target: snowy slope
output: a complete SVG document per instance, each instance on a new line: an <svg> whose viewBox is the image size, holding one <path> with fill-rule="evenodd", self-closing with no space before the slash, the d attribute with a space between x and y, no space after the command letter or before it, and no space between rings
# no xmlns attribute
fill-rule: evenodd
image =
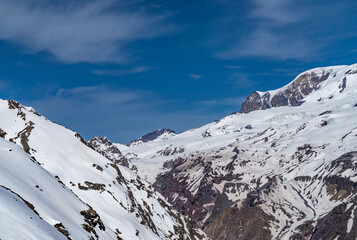
<svg viewBox="0 0 357 240"><path fill-rule="evenodd" d="M0 190L0 202L1 206L7 206L0 209L0 213L2 217L2 223L0 226L1 235L1 239L67 239L62 234L46 222L42 220L26 206L24 202L18 197L7 190L1 187Z"/></svg>
<svg viewBox="0 0 357 240"><path fill-rule="evenodd" d="M239 113L231 115L197 129L193 129L165 139L144 143L121 151L138 168L137 173L148 181L182 212L196 219L213 237L220 227L217 219L225 219L219 214L228 213L222 209L233 207L246 214L256 211L257 217L266 214L269 232L256 233L269 238L280 239L289 239L289 237L307 234L314 239L319 239L317 234L330 227L323 218L333 218L334 209L346 204L354 209L357 181L357 170L337 169L336 162L339 157L357 150L357 64L354 65L312 69L300 75L288 85L275 91L268 91L271 97L284 95L285 100L297 99L301 102L295 105L289 104L264 110L250 111L246 114ZM357 225L357 221L349 211L345 218L350 222L341 221L341 232L355 234L353 226ZM241 228L255 230L254 225L246 224ZM348 160L353 165L356 160L353 154ZM302 226L307 226L313 233L303 230ZM266 93L258 92L261 96Z"/></svg>
<svg viewBox="0 0 357 240"><path fill-rule="evenodd" d="M204 239L205 235L188 219L184 217L167 204L165 200L135 174L127 168L114 163L88 146L78 134L59 125L51 122L37 113L31 108L25 107L13 101L0 100L0 107L0 136L21 146L24 151L20 150L17 146L4 140L0 141L0 150L4 153L1 157L0 179L1 191L1 201L17 209L16 214L6 208L0 207L1 211L9 222L0 221L0 239L21 239L23 235L28 239L63 239L63 235L59 235L54 226L68 232L70 239L87 239L91 237L97 239ZM33 206L37 213L31 213L19 199L23 198ZM37 226L39 235L48 237L39 237L35 233L29 234ZM29 223L29 227L14 223L24 221ZM12 224L14 228L20 228L24 231L15 231L7 226Z"/></svg>
<svg viewBox="0 0 357 240"><path fill-rule="evenodd" d="M141 144L147 142L154 141L158 141L166 139L172 136L176 135L176 133L174 130L168 129L158 129L143 136L139 138L135 139L128 144L129 147L133 147Z"/></svg>
<svg viewBox="0 0 357 240"><path fill-rule="evenodd" d="M64 186L53 176L39 165L18 146L0 138L0 192L2 207L0 210L2 218L0 226L0 239L65 239L67 238L54 228L54 225L61 224L71 233L71 238L76 239L86 239L91 235L83 229L81 225L85 223L84 218L79 212L88 210L88 206L77 197L70 190ZM34 209L30 209L32 205Z"/></svg>

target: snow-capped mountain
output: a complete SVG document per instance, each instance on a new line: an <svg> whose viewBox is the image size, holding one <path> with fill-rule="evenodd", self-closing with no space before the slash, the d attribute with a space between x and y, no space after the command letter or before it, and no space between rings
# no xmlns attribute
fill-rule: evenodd
<svg viewBox="0 0 357 240"><path fill-rule="evenodd" d="M139 138L135 139L128 144L129 147L133 147L139 145L143 143L152 141L157 140L163 140L175 135L176 135L176 132L174 130L168 129L158 129L143 136Z"/></svg>
<svg viewBox="0 0 357 240"><path fill-rule="evenodd" d="M242 105L240 112L243 113L247 113L256 110L261 110L268 109L272 107L291 106L298 106L304 103L304 98L312 92L316 90L320 87L320 83L324 81L329 77L331 73L335 74L338 69L344 68L344 66L336 66L332 67L318 68L303 72L303 73L296 77L294 81L287 85L279 89L273 91L263 92L254 91L246 100ZM340 91L343 91L346 86L345 80L343 80L339 86Z"/></svg>
<svg viewBox="0 0 357 240"><path fill-rule="evenodd" d="M349 66L338 66L312 69L301 74L289 84L280 89L266 92L255 92L247 98L240 112L204 126L165 138L121 149L123 154L137 167L137 173L153 185L177 210L195 219L213 239L357 239L357 216L356 212L357 200L357 64Z"/></svg>
<svg viewBox="0 0 357 240"><path fill-rule="evenodd" d="M6 240L13 239L125 239L206 239L204 233L198 229L193 221L181 215L159 194L148 184L127 168L120 165L92 149L78 134L60 125L53 123L37 113L33 108L25 107L14 101L0 100L0 136L4 139L0 139L0 211L1 215L0 232L0 239ZM107 149L117 151L108 144ZM119 151L116 156L122 156Z"/></svg>

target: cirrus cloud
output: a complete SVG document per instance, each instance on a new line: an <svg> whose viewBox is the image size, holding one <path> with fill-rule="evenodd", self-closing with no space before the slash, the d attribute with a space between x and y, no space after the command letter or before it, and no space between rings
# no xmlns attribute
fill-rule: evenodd
<svg viewBox="0 0 357 240"><path fill-rule="evenodd" d="M51 54L59 61L67 63L87 62L92 63L114 62L117 63L126 62L131 54L126 45L136 40L152 38L166 34L173 30L173 25L162 23L168 16L164 14L151 14L147 13L143 10L130 10L130 4L125 1L100 0L82 1L55 1L43 0L39 1L31 0L27 1L13 0L0 0L0 39L17 43L25 47L28 52L35 53L44 51Z"/></svg>
<svg viewBox="0 0 357 240"><path fill-rule="evenodd" d="M193 79L197 80L202 78L202 76L197 74L189 74L188 76Z"/></svg>
<svg viewBox="0 0 357 240"><path fill-rule="evenodd" d="M135 74L142 73L146 72L150 70L150 67L144 66L140 66L129 69L124 69L106 70L92 70L91 72L96 75L102 75L117 76Z"/></svg>
<svg viewBox="0 0 357 240"><path fill-rule="evenodd" d="M232 41L222 50L216 51L216 56L223 59L235 59L243 57L250 57L254 58L261 57L282 61L289 60L309 61L321 59L322 57L331 55L331 45L335 44L339 41L351 38L354 34L347 35L346 32L354 32L354 25L344 21L352 21L348 17L352 10L357 5L352 1L338 1L326 0L322 5L320 1L294 0L250 0L250 9L247 14L243 17L245 21L249 22L250 27L236 34L231 34ZM345 29L342 35L339 29ZM234 20L230 24L238 24Z"/></svg>

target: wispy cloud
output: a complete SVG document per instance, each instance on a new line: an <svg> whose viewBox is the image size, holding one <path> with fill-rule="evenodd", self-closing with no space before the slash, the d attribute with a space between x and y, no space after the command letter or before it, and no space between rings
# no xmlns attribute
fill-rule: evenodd
<svg viewBox="0 0 357 240"><path fill-rule="evenodd" d="M144 92L135 91L131 91L123 89L117 90L111 90L110 88L103 86L86 86L84 87L78 87L70 89L59 89L55 95L55 96L51 97L51 101L62 101L67 99L72 101L85 102L88 104L109 104L107 105L125 104L137 100Z"/></svg>
<svg viewBox="0 0 357 240"><path fill-rule="evenodd" d="M147 115L153 115L152 111L163 101L158 101L153 92L113 88L105 85L99 86L87 86L64 89L60 89L53 95L49 95L40 99L29 101L25 104L35 107L37 111L54 121L80 132L84 137L88 138L94 135L105 135L119 139L124 139L128 142L130 137L138 131L136 128L146 128L149 123L147 121Z"/></svg>
<svg viewBox="0 0 357 240"><path fill-rule="evenodd" d="M107 70L92 70L92 73L96 75L104 75L117 76L135 74L142 73L146 72L150 70L150 68L146 66L140 66L129 69L125 69Z"/></svg>
<svg viewBox="0 0 357 240"><path fill-rule="evenodd" d="M243 66L229 65L228 66L224 66L225 68L234 69L238 69L245 68Z"/></svg>
<svg viewBox="0 0 357 240"><path fill-rule="evenodd" d="M244 103L245 97L232 97L230 98L217 99L207 100L199 101L198 104L212 106L223 106L221 105L230 106L234 106L238 107L240 106L243 101Z"/></svg>
<svg viewBox="0 0 357 240"><path fill-rule="evenodd" d="M123 143L128 142L134 138L139 137L149 132L159 128L171 128L179 132L181 131L200 126L213 121L218 117L224 117L226 113L214 113L207 111L202 111L201 105L191 109L173 107L174 101L161 98L152 92L148 91L144 91L113 88L109 86L101 85L103 86L87 86L58 90L54 95L50 95L44 98L25 102L26 105L33 106L37 111L50 119L77 131L85 138L90 138L94 136L107 136L115 141Z"/></svg>
<svg viewBox="0 0 357 240"><path fill-rule="evenodd" d="M336 1L327 1L323 5L319 2L315 1L281 0L250 0L252 8L246 16L245 21L249 21L250 25L249 29L237 36L228 46L225 50L218 51L216 56L225 59L232 59L244 57L262 57L280 60L286 60L290 59L304 61L310 61L328 54L327 46L333 42L338 34L338 28L331 34L332 25L339 23L332 20L344 14L348 4L341 4Z"/></svg>
<svg viewBox="0 0 357 240"><path fill-rule="evenodd" d="M228 50L220 52L218 56L225 59L228 59L245 56L256 57L268 57L282 60L293 59L302 59L305 57L312 57L316 55L315 51L317 48L314 43L310 42L307 38L286 34L278 34L272 31L264 29L258 29L253 32L245 39L238 43L239 44Z"/></svg>
<svg viewBox="0 0 357 240"><path fill-rule="evenodd" d="M189 74L188 76L193 79L197 80L202 78L202 76L197 74Z"/></svg>
<svg viewBox="0 0 357 240"><path fill-rule="evenodd" d="M269 22L266 24L273 25L285 25L301 21L304 17L301 11L296 11L296 5L295 7L295 11L291 11L294 7L294 0L268 0L270 1L262 0L253 0L252 2L255 6L249 15L254 18L259 18Z"/></svg>
<svg viewBox="0 0 357 240"><path fill-rule="evenodd" d="M234 73L229 76L229 79L233 84L236 88L240 88L243 89L251 87L257 84L257 83L250 78L248 74L240 73Z"/></svg>
<svg viewBox="0 0 357 240"><path fill-rule="evenodd" d="M168 17L164 14L150 14L142 10L134 10L124 1L105 0L75 1L51 1L47 0L39 1L31 0L27 1L15 0L0 0L0 39L14 42L22 45L30 52L34 53L46 51L53 55L58 60L66 63L87 62L91 63L110 62L126 62L131 53L126 47L128 43L136 40L156 37L166 34L173 30L172 25L162 22Z"/></svg>
<svg viewBox="0 0 357 240"><path fill-rule="evenodd" d="M0 80L0 90L1 90L5 89L8 85L9 82L8 81Z"/></svg>
<svg viewBox="0 0 357 240"><path fill-rule="evenodd" d="M274 72L280 75L281 74L285 76L288 76L295 77L307 69L302 68L290 69L289 68L285 69L275 68L277 69L273 69Z"/></svg>

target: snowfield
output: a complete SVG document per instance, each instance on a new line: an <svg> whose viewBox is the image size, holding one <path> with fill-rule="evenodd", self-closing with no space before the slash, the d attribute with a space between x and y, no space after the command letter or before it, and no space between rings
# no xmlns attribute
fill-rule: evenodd
<svg viewBox="0 0 357 240"><path fill-rule="evenodd" d="M229 115L221 120L163 139L121 149L122 153L137 167L137 173L156 187L177 209L194 218L205 228L216 224L214 221L223 205L240 209L248 201L253 200L248 195L253 191L258 191L259 199L255 201L257 206L274 219L269 222L270 237L274 239L288 239L292 236L307 236L318 240L319 229L325 227L320 220L341 204L349 203L354 213L357 189L342 185L357 182L357 169L346 169L334 161L347 153L357 151L357 64L349 66L341 66L312 69L301 74L289 84L277 90L266 92L258 92L261 97L268 93L267 104L270 104L274 96L286 96L290 102L292 93L303 96L300 103L293 106L289 101L284 106ZM300 231L298 227L310 221L315 230L315 235ZM317 78L326 77L318 85L301 78L311 75ZM357 225L357 221L352 214L348 219L348 230ZM302 87L306 88L311 84L311 93L304 95ZM201 205L190 204L193 201L201 201ZM356 157L348 157L349 161L356 161Z"/></svg>
<svg viewBox="0 0 357 240"><path fill-rule="evenodd" d="M112 143L105 137L85 141L76 133L41 116L33 109L10 100L0 100L0 211L2 218L0 225L0 239L204 239L208 239L205 233L213 239L357 239L357 100L357 64L349 66L336 66L312 69L297 76L291 83L277 90L252 93L243 105L241 111L196 129L177 134L165 129L156 131L138 139L130 147L117 143Z"/></svg>
<svg viewBox="0 0 357 240"><path fill-rule="evenodd" d="M90 148L78 134L60 125L53 123L41 116L31 108L24 107L14 101L0 100L0 113L2 117L0 121L1 135L4 139L0 139L0 195L2 219L0 226L0 239L133 239L203 239L207 237L187 218L182 216L167 203L160 194L156 193L152 187L127 168L116 164Z"/></svg>

